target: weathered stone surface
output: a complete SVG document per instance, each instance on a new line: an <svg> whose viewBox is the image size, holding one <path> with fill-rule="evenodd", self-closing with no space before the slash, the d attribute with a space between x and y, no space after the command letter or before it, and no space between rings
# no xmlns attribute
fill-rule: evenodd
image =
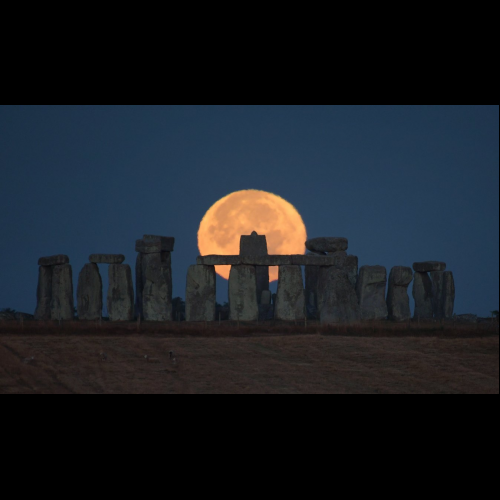
<svg viewBox="0 0 500 500"><path fill-rule="evenodd" d="M312 265L305 265L305 290L306 310L309 319L316 319L319 317L318 298L318 282L321 271L319 266L313 264L318 264L318 261L308 260ZM329 267L335 267L346 271L350 282L355 289L358 277L358 257L353 255L348 255L343 251L339 251L328 255Z"/></svg>
<svg viewBox="0 0 500 500"><path fill-rule="evenodd" d="M111 264L108 269L109 285L107 299L107 306L110 321L132 321L134 318L134 293L131 267L127 264Z"/></svg>
<svg viewBox="0 0 500 500"><path fill-rule="evenodd" d="M279 270L279 275L277 295L275 311L275 318L281 320L293 321L298 320L303 320L305 316L305 306L304 287L302 273L300 266L281 266Z"/></svg>
<svg viewBox="0 0 500 500"><path fill-rule="evenodd" d="M64 265L58 265L53 267L52 291L51 310L51 320L72 320L74 317L74 303L73 292L72 269L71 265L66 264Z"/></svg>
<svg viewBox="0 0 500 500"><path fill-rule="evenodd" d="M389 280L389 284L396 286L401 286L408 287L411 282L412 282L413 278L413 272L411 268L406 266L396 266L391 269Z"/></svg>
<svg viewBox="0 0 500 500"><path fill-rule="evenodd" d="M347 254L346 251L338 251L334 252L331 252L327 254L329 257L333 257L337 259L338 259L338 265L343 266L347 258Z"/></svg>
<svg viewBox="0 0 500 500"><path fill-rule="evenodd" d="M432 305L434 318L438 319L451 318L453 315L455 296L455 289L453 273L449 271L436 271L430 273L432 284Z"/></svg>
<svg viewBox="0 0 500 500"><path fill-rule="evenodd" d="M332 266L330 267L321 267L318 283L318 304L319 316L322 323L350 323L359 321L361 318L360 309L355 289L349 279L348 272L344 269L339 269Z"/></svg>
<svg viewBox="0 0 500 500"><path fill-rule="evenodd" d="M250 236L242 235L240 241L240 256L266 256L268 255L266 235L259 235L254 231ZM269 290L269 266L256 266L257 294L257 298L258 304L260 304L263 291Z"/></svg>
<svg viewBox="0 0 500 500"><path fill-rule="evenodd" d="M66 255L55 255L57 256L44 257L40 258L38 262L39 267L40 266L51 266L69 264L69 257Z"/></svg>
<svg viewBox="0 0 500 500"><path fill-rule="evenodd" d="M216 275L214 266L205 266L193 265L188 268L186 288L186 321L214 321L216 312Z"/></svg>
<svg viewBox="0 0 500 500"><path fill-rule="evenodd" d="M142 259L142 278L144 283L142 297L142 304L143 316L146 321L172 321L172 286L171 255L168 251L162 253L157 253L143 254Z"/></svg>
<svg viewBox="0 0 500 500"><path fill-rule="evenodd" d="M175 238L171 237L165 237L150 235L144 235L143 239L137 240L136 243L136 252L145 253L147 254L152 253L171 252L174 250Z"/></svg>
<svg viewBox="0 0 500 500"><path fill-rule="evenodd" d="M89 258L89 263L102 264L122 264L125 260L125 256L120 254L92 254Z"/></svg>
<svg viewBox="0 0 500 500"><path fill-rule="evenodd" d="M169 237L158 235L147 235L147 234L142 236L145 241L156 240L160 240L162 246L166 248L167 247L170 249L162 251L174 252L175 238L173 237Z"/></svg>
<svg viewBox="0 0 500 500"><path fill-rule="evenodd" d="M396 266L391 269L388 282L387 306L389 319L393 321L402 322L411 319L410 303L407 289L413 278L413 273L411 267Z"/></svg>
<svg viewBox="0 0 500 500"><path fill-rule="evenodd" d="M444 271L446 268L446 263L442 262L434 261L428 261L424 262L416 262L412 265L415 272L422 272L420 273L439 271Z"/></svg>
<svg viewBox="0 0 500 500"><path fill-rule="evenodd" d="M258 320L259 314L257 299L257 290L256 271L254 266L244 265L238 265L231 268L229 283L229 292L230 320L235 321L254 321Z"/></svg>
<svg viewBox="0 0 500 500"><path fill-rule="evenodd" d="M77 306L78 318L81 320L96 320L102 317L103 298L102 295L102 279L97 264L90 263L84 266L79 275L77 287Z"/></svg>
<svg viewBox="0 0 500 500"><path fill-rule="evenodd" d="M443 301L444 297L444 271L435 271L430 273L430 276L432 284L432 303L433 317L437 319L442 319L444 316L444 305Z"/></svg>
<svg viewBox="0 0 500 500"><path fill-rule="evenodd" d="M52 288L53 268L49 266L40 266L37 291L37 305L34 316L36 320L51 320L51 310Z"/></svg>
<svg viewBox="0 0 500 500"><path fill-rule="evenodd" d="M414 276L413 289L412 294L415 302L414 319L429 319L433 318L433 295L431 279L427 273L415 272Z"/></svg>
<svg viewBox="0 0 500 500"><path fill-rule="evenodd" d="M142 305L144 284L143 273L142 266L143 268L143 253L138 253L136 261L136 266L135 270L136 272L136 303L135 310L137 318L143 318L143 309Z"/></svg>
<svg viewBox="0 0 500 500"><path fill-rule="evenodd" d="M271 305L272 303L272 294L270 290L266 290L262 292L261 300L261 304L264 305Z"/></svg>
<svg viewBox="0 0 500 500"><path fill-rule="evenodd" d="M344 263L344 267L348 274L349 280L354 287L358 286L357 285L358 277L358 269L359 265L358 261L358 257L353 255L348 255Z"/></svg>
<svg viewBox="0 0 500 500"><path fill-rule="evenodd" d="M307 317L310 319L317 319L319 315L318 308L317 293L318 295L318 284L321 267L317 266L305 266L305 298Z"/></svg>
<svg viewBox="0 0 500 500"><path fill-rule="evenodd" d="M381 266L361 266L356 289L361 312L361 318L364 320L382 320L387 318L388 314L386 298L386 294L387 272L385 267Z"/></svg>
<svg viewBox="0 0 500 500"><path fill-rule="evenodd" d="M334 266L341 267L346 264L351 256L345 258L341 255L337 256L333 255L309 255L280 255L258 256L220 256L216 255L206 256L201 256L197 257L197 265L209 265L213 266L220 265L229 265L233 266L242 265L267 266L279 266L292 265L309 266Z"/></svg>
<svg viewBox="0 0 500 500"><path fill-rule="evenodd" d="M311 239L306 242L306 247L309 251L316 252L328 252L326 253L341 251L346 251L348 248L348 241L346 238L338 237L322 237L318 238Z"/></svg>
<svg viewBox="0 0 500 500"><path fill-rule="evenodd" d="M444 276L444 295L443 302L444 318L448 319L452 318L454 313L455 295L456 295L454 277L452 271L445 271Z"/></svg>

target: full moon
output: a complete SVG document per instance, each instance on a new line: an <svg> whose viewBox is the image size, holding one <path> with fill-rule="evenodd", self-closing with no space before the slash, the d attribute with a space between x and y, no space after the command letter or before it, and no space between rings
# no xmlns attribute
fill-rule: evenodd
<svg viewBox="0 0 500 500"><path fill-rule="evenodd" d="M267 237L268 253L272 255L304 254L307 237L306 229L302 218L294 206L279 196L268 192L256 190L244 190L230 194L216 202L207 212L201 222L198 234L198 247L201 255L238 255L240 250L240 235L249 235L254 231ZM230 266L216 266L216 272L225 279L229 279ZM275 282L278 278L278 267L270 267L270 280Z"/></svg>

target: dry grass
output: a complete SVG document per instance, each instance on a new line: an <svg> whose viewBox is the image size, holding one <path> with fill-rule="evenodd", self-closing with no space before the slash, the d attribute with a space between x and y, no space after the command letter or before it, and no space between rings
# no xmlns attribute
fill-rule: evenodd
<svg viewBox="0 0 500 500"><path fill-rule="evenodd" d="M313 323L298 325L286 323L240 324L225 322L221 324L141 323L139 332L137 323L118 324L73 322L60 324L49 323L0 323L0 394L17 393L262 393L481 393L499 394L499 347L498 324L460 325L432 323L417 325L383 323L337 326L325 326ZM175 352L176 364L170 360L169 351Z"/></svg>
<svg viewBox="0 0 500 500"><path fill-rule="evenodd" d="M211 338L230 337L243 337L251 335L302 335L306 334L341 335L368 337L421 336L472 337L499 334L499 325L497 321L475 324L465 324L438 321L398 323L382 321L347 324L336 324L324 325L317 321L297 322L274 321L260 322L237 322L231 321L199 323L175 322L133 322L115 323L104 321L78 321L58 322L54 321L38 322L0 322L0 334L59 335L108 335L151 334L191 336L206 336Z"/></svg>

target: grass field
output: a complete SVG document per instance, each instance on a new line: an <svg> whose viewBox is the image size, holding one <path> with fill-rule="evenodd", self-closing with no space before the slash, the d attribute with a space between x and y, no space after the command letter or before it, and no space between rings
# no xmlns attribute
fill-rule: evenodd
<svg viewBox="0 0 500 500"><path fill-rule="evenodd" d="M251 394L434 393L474 393L499 394L499 346L498 323L482 325L460 325L432 323L426 325L381 323L339 326L305 325L269 323L248 325L225 322L221 324L151 323L136 324L88 323L20 323L0 323L0 394L73 394L135 393L140 394ZM175 362L170 359L170 351L174 352Z"/></svg>

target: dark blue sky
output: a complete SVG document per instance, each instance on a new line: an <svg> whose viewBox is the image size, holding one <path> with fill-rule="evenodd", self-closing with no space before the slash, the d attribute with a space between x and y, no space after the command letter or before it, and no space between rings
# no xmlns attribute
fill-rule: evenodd
<svg viewBox="0 0 500 500"><path fill-rule="evenodd" d="M235 190L258 189L274 192L295 205L303 218L310 236L345 236L350 240L349 252L359 256L360 265L410 265L417 260L444 260L455 274L457 291L456 312L486 315L499 305L499 106L0 106L0 220L3 235L0 242L0 306L33 313L36 304L37 262L40 256L62 253L69 255L73 266L75 291L78 273L91 253L124 253L133 268L135 264L135 240L145 234L176 236L176 247L173 256L174 296L185 296L185 274L198 255L196 235L201 218L215 201ZM227 281L218 279L218 299L227 299Z"/></svg>

